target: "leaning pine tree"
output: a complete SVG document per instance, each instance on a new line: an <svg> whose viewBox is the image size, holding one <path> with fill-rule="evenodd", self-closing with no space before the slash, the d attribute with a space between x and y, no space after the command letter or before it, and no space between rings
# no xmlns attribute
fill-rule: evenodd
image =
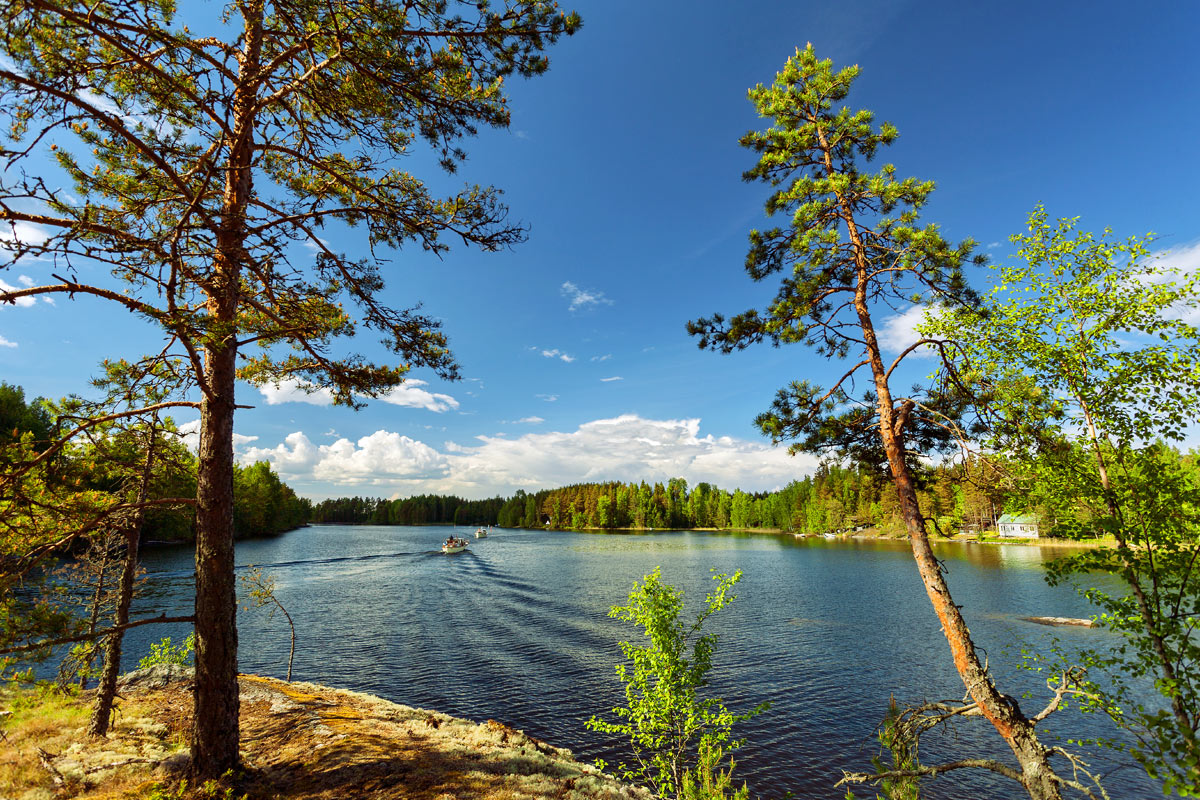
<svg viewBox="0 0 1200 800"><path fill-rule="evenodd" d="M0 151L0 219L18 239L7 238L0 273L20 267L45 276L43 284L0 293L0 303L53 293L101 298L145 320L163 339L140 365L190 373L198 389L199 405L201 423L196 521L196 663L193 767L200 776L217 776L238 764L238 704L232 526L233 436L236 380L329 386L337 403L350 405L398 386L411 366L427 367L450 379L458 370L436 321L414 309L396 310L382 301L381 253L410 243L441 254L448 236L492 251L522 239L493 188L468 185L449 196L437 197L401 163L422 141L449 172L464 156L457 142L481 125L507 125L503 80L508 74L533 75L546 70L545 48L580 24L578 18L543 0L409 3L344 0L232 0L217 18L177 19L175 4L140 0L0 0L0 107L8 139ZM334 354L336 341L360 327L375 331L397 359L390 365ZM363 227L371 256L350 258L320 235L327 224Z"/></svg>
<svg viewBox="0 0 1200 800"><path fill-rule="evenodd" d="M1017 779L1036 800L1060 798L1062 785L1080 786L1056 773L1049 759L1055 751L1038 742L1034 718L1026 717L1012 699L1000 692L979 655L930 543L918 500L912 456L951 444L957 415L953 394L932 388L907 394L893 390L893 375L904 358L929 342L917 341L889 362L881 350L874 314L901 310L921 301L951 306L977 300L963 279L963 267L972 260L973 243L949 244L934 225L917 226L918 211L933 191L933 183L898 178L892 164L870 173L865 167L879 149L896 139L897 129L886 123L875 130L871 111L834 107L846 97L859 68L834 71L830 60L818 61L811 46L791 57L772 85L755 87L748 93L762 117L772 121L769 130L747 132L740 143L760 155L757 165L743 175L746 180L767 182L773 190L766 204L767 215L786 214L786 225L751 234L746 270L755 281L780 275L779 293L763 311L751 310L727 319L719 314L689 323L688 332L699 337L700 347L727 353L761 342L806 344L828 359L854 362L828 388L797 380L779 392L772 409L756 418L757 425L776 442L791 441L792 452L834 450L860 461L876 461L894 482L917 567L971 701L951 714L978 713L986 717L1012 749L1020 770L987 758L906 770L907 776L935 775L960 767L981 767ZM855 381L864 381L869 389L853 395ZM862 776L875 781L888 776Z"/></svg>

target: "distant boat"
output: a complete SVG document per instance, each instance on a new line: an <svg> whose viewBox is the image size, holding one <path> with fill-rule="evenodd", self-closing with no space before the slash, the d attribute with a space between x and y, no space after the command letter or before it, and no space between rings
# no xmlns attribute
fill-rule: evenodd
<svg viewBox="0 0 1200 800"><path fill-rule="evenodd" d="M837 534L829 532L823 533L823 537L827 539L833 539L837 538Z"/></svg>
<svg viewBox="0 0 1200 800"><path fill-rule="evenodd" d="M443 544L441 549L443 553L447 554L460 552L466 550L469 544L468 539L451 536Z"/></svg>
<svg viewBox="0 0 1200 800"><path fill-rule="evenodd" d="M479 527L475 532L475 538L487 538L489 531L484 529L483 527Z"/></svg>

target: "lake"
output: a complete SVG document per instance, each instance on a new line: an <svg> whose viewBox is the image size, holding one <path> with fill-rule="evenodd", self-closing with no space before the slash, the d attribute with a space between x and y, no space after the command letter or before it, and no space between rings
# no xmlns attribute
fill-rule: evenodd
<svg viewBox="0 0 1200 800"><path fill-rule="evenodd" d="M607 618L608 607L625 601L632 583L661 564L664 581L682 588L692 617L712 583L709 570L744 572L736 602L709 620L720 637L711 687L736 711L769 700L771 709L738 729L748 742L737 754L737 779L749 782L752 797L844 798L845 791L832 788L842 769L868 769L878 747L873 733L893 695L901 702L962 698L963 688L905 542L807 539L761 534L682 532L624 534L499 530L462 553L444 556L438 548L451 528L322 525L237 544L237 564L259 566L276 579L276 592L298 626L294 679L344 687L474 720L496 719L572 751L581 759L620 759L619 743L584 729L584 720L624 701L613 666L621 657L617 641L639 636L630 624ZM1032 715L1049 697L1036 675L1017 670L1021 644L1044 645L1056 639L1067 648L1103 642L1109 633L1081 628L1049 628L1020 620L1025 615L1084 617L1094 612L1071 588L1047 586L1042 562L1061 553L1051 548L948 543L936 546L954 593L1004 692L1035 692L1020 705ZM190 548L163 545L143 550L149 585L134 610L139 614L190 613L194 578ZM289 632L282 616L261 609L239 612L241 672L284 676ZM987 754L1014 761L988 723L977 720L923 740L924 763ZM929 798L1008 798L1024 796L1018 786L999 777L960 771L927 784ZM1114 800L1162 795L1121 755L1099 751L1092 758ZM1076 737L1111 733L1106 721L1071 712L1051 717L1053 735ZM133 629L127 637L125 670L133 668L154 639L186 635L182 626Z"/></svg>

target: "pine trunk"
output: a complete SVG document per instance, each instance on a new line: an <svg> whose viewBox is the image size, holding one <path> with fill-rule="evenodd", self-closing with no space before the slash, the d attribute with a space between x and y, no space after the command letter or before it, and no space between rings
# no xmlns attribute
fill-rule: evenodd
<svg viewBox="0 0 1200 800"><path fill-rule="evenodd" d="M1009 745L1021 768L1023 783L1032 800L1061 800L1059 784L1049 760L1049 752L1038 741L1034 724L1023 715L1015 699L1000 693L980 659L960 609L954 602L940 564L932 551L919 507L915 484L903 453L903 422L899 424L884 374L881 370L877 373L876 388L879 399L880 431L918 571L950 647L954 664L968 692L982 713Z"/></svg>
<svg viewBox="0 0 1200 800"><path fill-rule="evenodd" d="M112 706L115 696L122 652L123 631L119 630L110 634L105 640L102 672L88 728L88 735L96 737L106 737L110 723ZM126 531L126 542L125 555L114 622L117 627L127 623L136 575L139 553L140 524Z"/></svg>
<svg viewBox="0 0 1200 800"><path fill-rule="evenodd" d="M118 599L114 616L114 627L118 628L129 621L129 612L136 579L141 533L145 514L143 505L148 498L150 482L153 474L155 449L158 429L158 418L156 413L147 436L146 453L137 496L138 508L132 523L125 533L125 548L122 574L120 579ZM116 687L122 652L123 630L116 630L106 639L102 673L89 723L88 735L98 737L106 736L110 725L112 705L116 694Z"/></svg>
<svg viewBox="0 0 1200 800"><path fill-rule="evenodd" d="M229 344L222 348L208 347L205 353L208 390L202 403L197 502L195 560L196 572L195 613L196 648L195 657L194 716L191 749L194 774L199 778L216 778L238 766L239 704L237 677L237 643L233 529L233 446L235 345Z"/></svg>

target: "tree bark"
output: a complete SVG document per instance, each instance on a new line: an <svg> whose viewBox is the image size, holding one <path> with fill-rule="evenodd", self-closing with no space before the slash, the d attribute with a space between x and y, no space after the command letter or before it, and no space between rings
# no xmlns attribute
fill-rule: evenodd
<svg viewBox="0 0 1200 800"><path fill-rule="evenodd" d="M233 529L233 439L240 270L245 257L246 209L252 195L253 149L259 66L263 35L263 3L252 0L238 7L243 18L244 40L238 59L238 80L232 104L232 134L228 142L221 220L212 267L212 279L206 288L206 313L210 326L204 350L204 371L197 504L195 613L197 642L192 745L192 771L197 779L214 779L239 766L239 697L237 679L237 643Z"/></svg>
<svg viewBox="0 0 1200 800"><path fill-rule="evenodd" d="M156 412L147 437L146 454L138 492L138 508L133 522L125 532L126 542L122 574L120 579L118 600L114 615L114 626L121 626L128 622L139 557L140 536L144 519L144 504L147 498L154 465L154 451L157 435L157 416ZM107 735L120 667L124 630L119 628L106 638L102 673L88 727L88 736L102 737Z"/></svg>
<svg viewBox="0 0 1200 800"><path fill-rule="evenodd" d="M896 409L870 312L868 297L870 257L851 203L840 191L835 190L839 216L846 227L855 260L855 288L854 305L876 391L880 436L889 464L918 571L950 647L954 664L967 690L985 716L1009 745L1021 766L1022 783L1033 800L1061 800L1058 779L1049 762L1049 753L1037 740L1035 726L1021 712L1015 700L999 692L979 658L959 606L954 603L940 565L932 551L919 506L915 484L904 457L904 426L912 406ZM834 177L833 149L815 113L809 117L815 126L826 174Z"/></svg>
<svg viewBox="0 0 1200 800"><path fill-rule="evenodd" d="M195 561L196 569L195 620L196 642L192 755L194 771L199 778L216 778L238 766L239 702L237 679L237 642L233 531L233 463L232 440L234 409L234 370L236 347L229 345L223 348L206 347L205 355L208 393L202 405L197 504Z"/></svg>
<svg viewBox="0 0 1200 800"><path fill-rule="evenodd" d="M904 458L904 433L898 420L869 317L865 317L864 328L871 352L880 416L880 432L900 503L902 513L919 573L950 648L954 664L968 692L984 715L1009 745L1021 768L1022 783L1033 800L1061 800L1058 778L1049 762L1049 751L1037 740L1035 724L1025 717L1015 700L999 691L979 657L959 606L954 603L940 564L933 553L919 507L914 480Z"/></svg>

